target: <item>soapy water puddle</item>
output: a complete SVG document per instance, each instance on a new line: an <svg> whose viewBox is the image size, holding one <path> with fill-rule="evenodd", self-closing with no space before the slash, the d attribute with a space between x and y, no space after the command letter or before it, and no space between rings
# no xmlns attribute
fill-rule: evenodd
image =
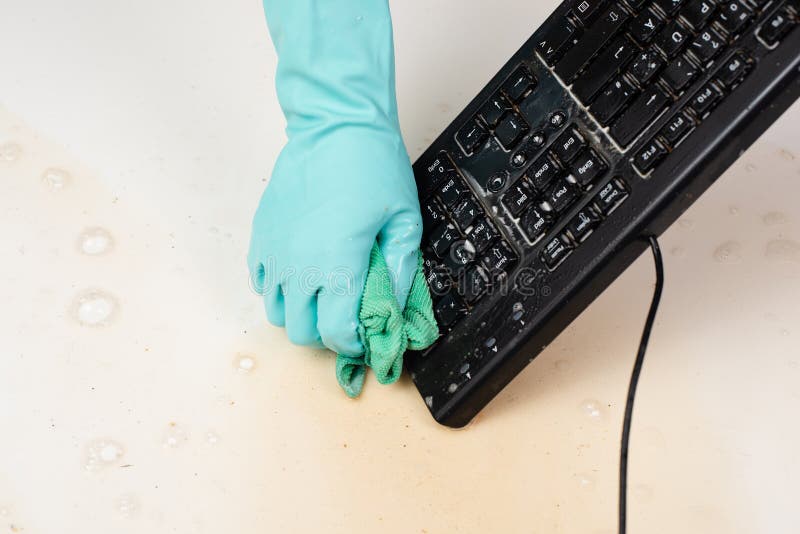
<svg viewBox="0 0 800 534"><path fill-rule="evenodd" d="M15 162L21 157L22 153L22 147L18 144L14 142L6 142L0 145L0 161L8 163Z"/></svg>
<svg viewBox="0 0 800 534"><path fill-rule="evenodd" d="M604 416L604 410L599 401L591 399L588 399L581 402L579 407L582 414L591 420L600 421Z"/></svg>
<svg viewBox="0 0 800 534"><path fill-rule="evenodd" d="M109 439L98 439L89 443L86 448L84 456L84 470L91 472L97 472L111 466L118 465L124 454L124 448L119 443Z"/></svg>
<svg viewBox="0 0 800 534"><path fill-rule="evenodd" d="M83 254L90 256L96 256L105 254L112 250L114 245L114 240L110 233L103 228L97 227L92 227L84 230L79 236L77 242L77 250Z"/></svg>
<svg viewBox="0 0 800 534"><path fill-rule="evenodd" d="M71 176L67 171L57 168L48 168L43 173L41 179L45 186L54 191L59 191L68 186L71 181Z"/></svg>
<svg viewBox="0 0 800 534"><path fill-rule="evenodd" d="M235 369L244 374L250 373L257 367L257 363L256 359L252 356L248 354L238 354L233 361L233 365Z"/></svg>
<svg viewBox="0 0 800 534"><path fill-rule="evenodd" d="M163 435L162 444L164 448L178 448L186 442L188 441L188 435L181 426L174 422L170 422L167 427Z"/></svg>
<svg viewBox="0 0 800 534"><path fill-rule="evenodd" d="M72 316L77 320L80 325L88 327L103 327L109 325L114 319L118 312L118 301L113 295L100 289L91 288L83 291L76 296L71 306Z"/></svg>
<svg viewBox="0 0 800 534"><path fill-rule="evenodd" d="M735 241L729 241L722 244L714 251L713 256L714 260L720 263L731 264L742 262L742 248L741 244Z"/></svg>
<svg viewBox="0 0 800 534"><path fill-rule="evenodd" d="M785 224L789 222L789 218L785 213L774 211L767 213L761 218L765 225L769 226L773 226Z"/></svg>

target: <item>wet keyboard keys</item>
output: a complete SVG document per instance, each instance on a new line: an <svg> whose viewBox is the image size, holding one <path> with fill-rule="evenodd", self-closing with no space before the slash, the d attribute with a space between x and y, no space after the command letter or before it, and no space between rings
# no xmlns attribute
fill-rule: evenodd
<svg viewBox="0 0 800 534"><path fill-rule="evenodd" d="M571 165L572 175L580 186L585 187L593 183L596 179L604 174L607 167L605 163L593 150L590 149L583 152Z"/></svg>

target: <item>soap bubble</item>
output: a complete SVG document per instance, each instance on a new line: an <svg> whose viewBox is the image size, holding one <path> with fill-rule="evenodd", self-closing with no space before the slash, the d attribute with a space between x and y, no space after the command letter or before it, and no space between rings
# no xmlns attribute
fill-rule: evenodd
<svg viewBox="0 0 800 534"><path fill-rule="evenodd" d="M117 312L118 305L115 297L107 292L97 289L87 289L77 295L73 302L72 307L73 315L82 326L93 327L102 327L108 325L113 319Z"/></svg>
<svg viewBox="0 0 800 534"><path fill-rule="evenodd" d="M243 373L248 373L254 370L257 364L255 358L250 355L244 354L238 354L234 360L233 364L236 369Z"/></svg>
<svg viewBox="0 0 800 534"><path fill-rule="evenodd" d="M92 256L101 255L106 253L112 249L114 243L113 238L107 230L99 227L92 227L84 230L79 236L77 246L79 251L84 254Z"/></svg>
<svg viewBox="0 0 800 534"><path fill-rule="evenodd" d="M112 440L104 439L98 439L91 442L87 445L84 457L84 469L93 473L112 465L116 465L122 457L124 453L124 448L118 443Z"/></svg>
<svg viewBox="0 0 800 534"><path fill-rule="evenodd" d="M56 168L47 168L42 175L42 182L53 191L59 191L68 185L71 179L70 174L64 170Z"/></svg>

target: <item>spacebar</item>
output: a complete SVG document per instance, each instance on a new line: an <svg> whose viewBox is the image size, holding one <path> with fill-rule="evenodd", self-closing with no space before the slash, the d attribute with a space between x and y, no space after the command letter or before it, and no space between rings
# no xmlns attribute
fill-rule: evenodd
<svg viewBox="0 0 800 534"><path fill-rule="evenodd" d="M623 115L610 129L610 134L619 145L624 147L634 140L638 135L666 106L671 98L658 86L651 86L635 100Z"/></svg>

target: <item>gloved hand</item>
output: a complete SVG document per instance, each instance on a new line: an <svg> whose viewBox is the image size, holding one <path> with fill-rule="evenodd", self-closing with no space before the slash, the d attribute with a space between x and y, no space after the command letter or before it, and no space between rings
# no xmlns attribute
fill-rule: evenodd
<svg viewBox="0 0 800 534"><path fill-rule="evenodd" d="M287 120L288 141L276 163L270 181L254 217L248 262L253 285L263 296L267 317L272 324L286 327L289 339L296 344L326 347L343 355L364 354L358 335L358 313L372 246L377 240L393 276L395 295L402 310L415 273L421 234L421 219L413 172L400 132L396 104L391 20L387 0L263 0L268 24L279 59L276 81L278 97Z"/></svg>

